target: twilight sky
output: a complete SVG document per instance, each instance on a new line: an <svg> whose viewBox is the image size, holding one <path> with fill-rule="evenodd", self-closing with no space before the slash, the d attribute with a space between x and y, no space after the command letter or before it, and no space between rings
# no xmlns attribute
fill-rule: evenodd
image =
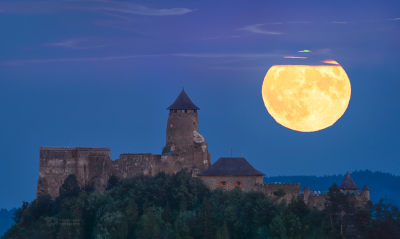
<svg viewBox="0 0 400 239"><path fill-rule="evenodd" d="M164 145L168 112L166 108L173 103L183 87L191 99L199 108L199 129L209 145L212 163L222 156L228 156L233 145L233 156L243 156L256 168L268 176L283 175L320 175L367 169L400 174L400 77L400 1L275 1L188 1L95 1L37 1L1 0L0 5L0 148L2 153L0 172L0 207L10 208L21 205L22 200L32 201L35 197L39 167L39 146L111 147L112 159L117 159L120 153L147 153L160 154ZM265 74L273 64L310 64L332 58L339 62L349 76L352 88L350 104L344 115L332 127L313 133L302 133L282 127L269 115L263 103L261 89ZM283 59L288 56L309 56L309 59ZM306 48L312 53L298 53Z"/></svg>

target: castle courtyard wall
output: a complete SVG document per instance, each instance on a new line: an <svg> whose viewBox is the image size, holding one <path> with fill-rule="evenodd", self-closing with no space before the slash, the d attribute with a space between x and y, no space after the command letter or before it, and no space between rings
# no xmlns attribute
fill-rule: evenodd
<svg viewBox="0 0 400 239"><path fill-rule="evenodd" d="M76 174L79 185L83 187L91 181L95 180L99 183L104 185L104 166L106 161L110 160L110 148L88 148L78 147L74 148L70 147L40 147L39 172L39 176L37 190L37 194L48 194L56 198L59 194L59 188L63 183L65 178L70 174ZM100 158L100 161L96 162L96 158Z"/></svg>

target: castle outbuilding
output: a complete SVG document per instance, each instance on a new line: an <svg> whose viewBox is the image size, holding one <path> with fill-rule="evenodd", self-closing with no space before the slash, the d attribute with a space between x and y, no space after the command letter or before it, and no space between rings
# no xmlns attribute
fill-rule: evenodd
<svg viewBox="0 0 400 239"><path fill-rule="evenodd" d="M253 189L254 185L263 183L263 177L265 174L255 169L245 158L241 157L220 157L211 167L197 175L198 177L202 179L204 183L212 189L216 188L221 187L227 190L232 190L235 186L239 186L245 191L249 191Z"/></svg>

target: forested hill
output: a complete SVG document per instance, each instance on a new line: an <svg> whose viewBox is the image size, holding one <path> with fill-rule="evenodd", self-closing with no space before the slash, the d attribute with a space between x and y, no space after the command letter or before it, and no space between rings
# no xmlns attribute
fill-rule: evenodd
<svg viewBox="0 0 400 239"><path fill-rule="evenodd" d="M365 184L370 188L370 198L373 203L377 203L381 199L387 197L387 203L395 205L398 207L400 206L400 176L396 176L388 173L383 173L378 171L374 172L367 170L363 171L355 171L350 174L360 191ZM294 183L301 183L301 191L307 185L313 191L327 191L330 186L335 183L340 186L345 176L339 173L338 175L327 175L319 177L315 176L286 176L264 177L264 182L271 182Z"/></svg>
<svg viewBox="0 0 400 239"><path fill-rule="evenodd" d="M341 193L336 183L329 188L325 210L310 210L302 200L293 198L289 203L284 200L278 204L279 197L272 199L260 191L243 192L239 186L227 192L219 188L212 191L198 178L190 178L184 170L172 175L168 175L162 172L153 177L146 175L137 175L131 178L119 180L114 174L108 180L106 190L102 195L90 187L80 188L76 176L72 174L67 177L59 190L59 196L54 201L50 195L40 195L30 203L25 202L15 211L13 219L17 224L12 226L1 239L69 239L73 238L98 239L259 239L284 238L313 239L315 238L328 239L361 238L371 239L380 238L400 238L400 213L398 209L381 201L373 206L370 202L363 208L356 207L354 194Z"/></svg>

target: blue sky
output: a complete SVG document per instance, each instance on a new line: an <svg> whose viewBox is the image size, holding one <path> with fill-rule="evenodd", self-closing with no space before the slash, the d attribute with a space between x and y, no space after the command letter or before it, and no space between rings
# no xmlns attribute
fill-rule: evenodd
<svg viewBox="0 0 400 239"><path fill-rule="evenodd" d="M318 175L343 173L354 170L367 169L400 174L399 80L400 70L400 1L140 1L12 1L2 0L0 4L0 146L2 153L0 172L0 191L7 192L0 200L0 207L9 208L20 205L22 200L31 201L35 196L38 177L40 146L78 146L111 148L112 158L117 159L120 153L160 153L164 145L168 112L166 108L175 100L183 86L194 103L200 107L199 116L200 133L206 138L213 163L221 156L229 156L231 146L234 156L243 156L259 170L270 176L281 175ZM261 88L265 74L273 64L310 64L333 58L340 63L350 78L352 89L350 104L344 115L332 127L313 133L301 133L282 127L269 115L262 101ZM308 59L283 59L287 55L302 56L307 54ZM312 53L298 53L306 48Z"/></svg>

